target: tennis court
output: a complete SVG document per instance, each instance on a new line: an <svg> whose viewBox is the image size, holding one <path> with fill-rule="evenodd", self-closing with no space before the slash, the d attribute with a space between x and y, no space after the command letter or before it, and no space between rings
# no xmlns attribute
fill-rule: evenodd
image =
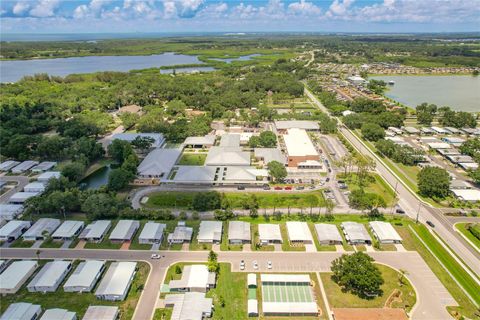
<svg viewBox="0 0 480 320"><path fill-rule="evenodd" d="M314 300L311 289L309 285L305 283L281 282L266 282L262 284L262 294L264 302L292 302L296 303L303 302L313 302Z"/></svg>

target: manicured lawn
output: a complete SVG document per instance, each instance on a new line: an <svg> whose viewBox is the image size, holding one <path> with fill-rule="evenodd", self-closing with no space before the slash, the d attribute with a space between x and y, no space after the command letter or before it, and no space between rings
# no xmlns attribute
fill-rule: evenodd
<svg viewBox="0 0 480 320"><path fill-rule="evenodd" d="M388 184L377 174L371 174L367 177L368 185L364 188L365 192L373 193L381 196L385 201L388 207L389 206L393 205L395 199L394 192ZM356 173L350 173L345 179L344 174L340 174L338 178L344 178L348 186L350 191L359 189L358 181Z"/></svg>
<svg viewBox="0 0 480 320"><path fill-rule="evenodd" d="M173 308L167 308L163 309L156 309L155 313L154 314L153 320L167 320L171 319L172 311L173 313Z"/></svg>
<svg viewBox="0 0 480 320"><path fill-rule="evenodd" d="M204 163L207 156L206 152L202 154L196 153L183 153L178 163L180 165L181 165L202 166Z"/></svg>
<svg viewBox="0 0 480 320"><path fill-rule="evenodd" d="M434 254L442 263L453 276L469 294L474 300L478 304L480 304L480 286L472 278L454 259L445 249L433 236L424 225L412 225L413 228L418 235L427 245L431 249Z"/></svg>
<svg viewBox="0 0 480 320"><path fill-rule="evenodd" d="M468 228L469 225L473 225L469 223L457 223L456 225L455 223L455 228L460 232L475 245L477 249L480 249L480 239L479 239L473 235ZM480 229L480 224L476 224L476 228L479 229Z"/></svg>
<svg viewBox="0 0 480 320"><path fill-rule="evenodd" d="M63 245L63 241L53 241L53 239L51 238L49 238L42 243L41 248L59 248Z"/></svg>
<svg viewBox="0 0 480 320"><path fill-rule="evenodd" d="M14 295L7 295L3 297L0 306L0 312L3 313L11 303L18 302L27 302L41 305L43 310L53 308L63 308L77 313L77 320L82 318L89 305L110 305L119 306L120 310L120 320L126 320L131 319L142 289L147 277L149 270L148 264L140 262L138 265L138 269L127 297L125 301L119 302L113 302L97 299L93 293L77 293L63 292L62 283L57 291L52 293L31 293L27 291L26 286ZM68 274L64 281L68 278Z"/></svg>
<svg viewBox="0 0 480 320"><path fill-rule="evenodd" d="M254 194L257 198L260 208L285 208L289 207L296 208L301 207L306 208L313 207L324 206L324 199L321 191L287 193L273 192L265 192L251 193L247 192L243 193L238 192L227 193L223 193L233 208L242 208L247 200ZM191 208L195 192L157 192L149 195L149 199L146 206L152 208Z"/></svg>
<svg viewBox="0 0 480 320"><path fill-rule="evenodd" d="M34 241L23 241L23 238L19 238L12 243L10 247L15 248L30 248L34 243Z"/></svg>
<svg viewBox="0 0 480 320"><path fill-rule="evenodd" d="M404 279L404 286L399 286L399 273L393 269L383 265L377 265L377 266L381 272L385 282L381 287L383 293L382 295L369 300L363 299L349 292L343 292L341 287L336 284L331 278L332 273L321 273L321 277L329 303L331 308L383 308L388 298L395 290L399 290L401 292L400 299L402 301L396 301L390 306L397 308L405 308L408 312L416 302L415 292L407 279Z"/></svg>
<svg viewBox="0 0 480 320"><path fill-rule="evenodd" d="M143 229L146 222L147 221L141 221L140 224L140 226L132 240L130 245L129 248L131 250L150 250L152 246L152 244L140 244L139 242L139 238L140 234Z"/></svg>

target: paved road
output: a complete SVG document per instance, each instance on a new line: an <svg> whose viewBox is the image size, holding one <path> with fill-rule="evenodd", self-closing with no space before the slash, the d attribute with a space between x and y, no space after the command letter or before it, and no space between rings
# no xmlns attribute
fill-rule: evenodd
<svg viewBox="0 0 480 320"><path fill-rule="evenodd" d="M339 130L360 153L369 155L376 163L376 169L389 184L396 187L400 205L410 217L415 219L418 212L419 221L424 223L428 220L435 224L435 231L466 264L478 275L480 275L480 254L473 248L459 235L454 230L453 225L449 219L442 214L441 210L432 207L417 198L416 194L402 183L401 179L394 175L380 159L380 158L362 143L360 139L353 134L347 129L340 125ZM314 95L306 89L307 96L322 110L327 113L329 112Z"/></svg>
<svg viewBox="0 0 480 320"><path fill-rule="evenodd" d="M41 249L40 258L47 259L101 259L131 261L147 261L151 266L151 271L134 315L134 320L142 320L151 319L158 300L160 287L169 266L174 263L184 261L206 261L208 252L163 251L159 252L164 258L157 260L150 260L151 251L94 250L88 249L83 250L67 249ZM412 312L412 319L431 320L451 319L445 308L446 305L456 305L454 300L417 252L371 252L370 254L377 262L389 265L397 269L403 269L407 271L407 277L416 289L417 295L417 304ZM258 273L267 271L267 261L272 261L273 268L269 272L328 272L332 260L338 257L342 253L332 252L218 252L219 261L231 263L233 271L239 271L240 260L245 260L246 264L245 272L253 271L253 260L258 261L259 267ZM36 250L15 248L4 249L0 248L0 257L5 258L36 258Z"/></svg>
<svg viewBox="0 0 480 320"><path fill-rule="evenodd" d="M11 189L0 196L0 203L7 203L10 197L17 192L22 191L25 185L29 184L29 177L25 176L6 176L4 175L0 177L0 181L12 182L16 182L17 184L15 187L11 188Z"/></svg>

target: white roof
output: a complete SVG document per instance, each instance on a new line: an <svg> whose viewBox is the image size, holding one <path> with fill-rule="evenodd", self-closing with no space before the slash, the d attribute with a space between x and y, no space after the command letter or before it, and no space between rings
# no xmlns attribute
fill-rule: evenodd
<svg viewBox="0 0 480 320"><path fill-rule="evenodd" d="M221 135L221 139L219 145L221 147L238 147L240 144L240 134L230 133L226 134Z"/></svg>
<svg viewBox="0 0 480 320"><path fill-rule="evenodd" d="M45 232L49 234L51 234L57 229L60 224L60 220L59 219L47 218L41 218L35 222L30 229L27 230L23 236L24 238L27 237L43 237Z"/></svg>
<svg viewBox="0 0 480 320"><path fill-rule="evenodd" d="M32 168L33 171L45 171L50 169L57 165L57 162L44 161Z"/></svg>
<svg viewBox="0 0 480 320"><path fill-rule="evenodd" d="M368 223L372 229L374 233L380 241L391 240L397 241L401 241L402 239L397 232L390 223L381 221L372 221Z"/></svg>
<svg viewBox="0 0 480 320"><path fill-rule="evenodd" d="M357 75L352 76L348 77L349 80L354 81L365 81L365 79Z"/></svg>
<svg viewBox="0 0 480 320"><path fill-rule="evenodd" d="M461 133L461 130L458 129L453 127L446 127L444 128L453 133Z"/></svg>
<svg viewBox="0 0 480 320"><path fill-rule="evenodd" d="M164 136L160 133L118 133L113 135L111 139L112 141L116 139L132 142L134 140L138 137L149 137L154 139L154 143L152 145L153 148L159 148L164 144L165 140Z"/></svg>
<svg viewBox="0 0 480 320"><path fill-rule="evenodd" d="M117 224L111 233L109 237L110 240L130 240L137 229L138 229L140 224L138 220L119 220Z"/></svg>
<svg viewBox="0 0 480 320"><path fill-rule="evenodd" d="M263 158L264 162L268 164L269 162L274 161L281 162L279 163L285 164L287 161L285 156L281 151L280 149L276 148L255 148L254 150L254 154L256 158Z"/></svg>
<svg viewBox="0 0 480 320"><path fill-rule="evenodd" d="M247 306L248 314L258 314L258 300L256 299L248 299L247 302Z"/></svg>
<svg viewBox="0 0 480 320"><path fill-rule="evenodd" d="M291 283L310 283L311 280L309 275L307 274L261 274L260 277L261 282L272 282Z"/></svg>
<svg viewBox="0 0 480 320"><path fill-rule="evenodd" d="M441 139L444 141L453 144L461 144L465 142L466 140L462 138L458 137L445 137Z"/></svg>
<svg viewBox="0 0 480 320"><path fill-rule="evenodd" d="M480 166L476 163L465 163L461 162L457 164L463 168L463 169L468 170L474 170L478 168Z"/></svg>
<svg viewBox="0 0 480 320"><path fill-rule="evenodd" d="M291 128L293 129L288 129L287 134L283 136L288 156L317 156L318 153L310 139L310 138L305 130L301 129Z"/></svg>
<svg viewBox="0 0 480 320"><path fill-rule="evenodd" d="M210 182L214 181L215 175L217 168L213 166L178 166L175 176L173 180L180 182Z"/></svg>
<svg viewBox="0 0 480 320"><path fill-rule="evenodd" d="M250 223L241 221L231 221L229 222L228 231L228 239L231 240L240 240L249 241L251 237L250 227Z"/></svg>
<svg viewBox="0 0 480 320"><path fill-rule="evenodd" d="M449 143L441 142L430 142L432 143L427 143L428 146L433 149L450 149L451 147Z"/></svg>
<svg viewBox="0 0 480 320"><path fill-rule="evenodd" d="M371 238L363 224L362 224L355 222L342 222L341 225L344 230L345 231L347 240L354 241L371 241Z"/></svg>
<svg viewBox="0 0 480 320"><path fill-rule="evenodd" d="M409 133L413 134L418 133L421 131L417 129L417 128L409 126L405 126L407 127L403 127L403 131L404 130Z"/></svg>
<svg viewBox="0 0 480 320"><path fill-rule="evenodd" d="M187 292L183 294L170 294L166 295L165 300L165 304L174 306L170 320L202 320L204 317L204 315L211 314L213 303L213 298L205 298L205 293L195 292Z"/></svg>
<svg viewBox="0 0 480 320"><path fill-rule="evenodd" d="M25 161L19 164L11 170L13 171L11 172L23 172L28 170L39 163L38 161L34 161L28 160L29 161Z"/></svg>
<svg viewBox="0 0 480 320"><path fill-rule="evenodd" d="M113 295L122 296L128 288L133 274L134 274L137 263L135 262L113 262L110 266L107 272L100 283L94 295Z"/></svg>
<svg viewBox="0 0 480 320"><path fill-rule="evenodd" d="M294 128L309 130L319 130L319 126L318 122L314 121L302 120L278 120L274 122L277 129L282 130Z"/></svg>
<svg viewBox="0 0 480 320"><path fill-rule="evenodd" d="M43 183L39 182L32 182L26 185L25 184L24 191L27 192L42 192L45 190L45 186Z"/></svg>
<svg viewBox="0 0 480 320"><path fill-rule="evenodd" d="M320 241L338 241L342 242L343 240L339 231L336 225L332 224L315 224L316 233L319 240Z"/></svg>
<svg viewBox="0 0 480 320"><path fill-rule="evenodd" d="M168 238L173 241L177 240L190 241L192 237L193 233L193 228L184 226L179 226L175 227L174 232L169 234Z"/></svg>
<svg viewBox="0 0 480 320"><path fill-rule="evenodd" d="M40 194L39 192L17 192L10 197L9 202L16 203L22 203L26 201L28 199L36 196Z"/></svg>
<svg viewBox="0 0 480 320"><path fill-rule="evenodd" d="M90 287L95 280L97 276L101 271L104 265L105 265L105 261L99 260L88 260L80 263L75 270L67 280L63 287Z"/></svg>
<svg viewBox="0 0 480 320"><path fill-rule="evenodd" d="M465 201L480 201L480 190L476 189L453 189L455 190L451 190L455 195L456 197L461 199Z"/></svg>
<svg viewBox="0 0 480 320"><path fill-rule="evenodd" d="M250 165L250 153L242 151L241 147L221 147L215 146L210 148L205 161L205 165L212 166L221 166L225 165L230 166L246 166Z"/></svg>
<svg viewBox="0 0 480 320"><path fill-rule="evenodd" d="M439 133L449 133L449 131L443 128L435 126L432 126L431 129L436 132Z"/></svg>
<svg viewBox="0 0 480 320"><path fill-rule="evenodd" d="M82 320L116 320L119 312L119 308L115 306L89 306Z"/></svg>
<svg viewBox="0 0 480 320"><path fill-rule="evenodd" d="M59 171L48 171L39 175L37 178L40 181L47 181L53 178L57 178L56 179L60 178L61 174Z"/></svg>
<svg viewBox="0 0 480 320"><path fill-rule="evenodd" d="M111 223L111 221L107 220L97 220L87 226L84 231L85 233L86 234L82 234L82 238L101 238L107 231L110 227Z"/></svg>
<svg viewBox="0 0 480 320"><path fill-rule="evenodd" d="M0 164L0 171L7 171L11 169L19 164L20 164L20 162L11 160L7 160L9 161L5 161Z"/></svg>
<svg viewBox="0 0 480 320"><path fill-rule="evenodd" d="M196 264L192 265L185 265L182 272L182 276L180 280L171 280L169 284L169 288L207 288L209 280L209 274L208 267L203 264Z"/></svg>
<svg viewBox="0 0 480 320"><path fill-rule="evenodd" d="M0 275L0 290L6 290L15 288L22 280L24 281L28 280L23 278L38 267L37 261L29 260L23 260L21 261L15 261L10 264Z"/></svg>
<svg viewBox="0 0 480 320"><path fill-rule="evenodd" d="M84 222L82 221L68 220L63 222L60 226L52 235L53 238L69 238L74 236L78 231L80 229L84 226Z"/></svg>
<svg viewBox="0 0 480 320"><path fill-rule="evenodd" d="M262 242L262 240L270 241L274 241L279 240L277 241L282 241L282 236L280 230L280 228L278 224L258 224L259 238Z"/></svg>
<svg viewBox="0 0 480 320"><path fill-rule="evenodd" d="M179 149L154 149L148 154L140 164L137 169L139 174L146 176L150 175L154 176L156 175L167 174L169 173L181 154L182 151Z"/></svg>
<svg viewBox="0 0 480 320"><path fill-rule="evenodd" d="M52 287L56 285L58 281L65 273L71 265L70 261L55 260L51 262L46 263L45 265L37 274L27 286L28 287Z"/></svg>
<svg viewBox="0 0 480 320"><path fill-rule="evenodd" d="M24 208L23 205L17 204L0 204L0 218L9 219L10 217L14 217L13 218L22 212Z"/></svg>
<svg viewBox="0 0 480 320"><path fill-rule="evenodd" d="M287 221L286 224L288 235L290 241L309 241L313 242L313 239L309 228L307 223L305 222L291 221Z"/></svg>
<svg viewBox="0 0 480 320"><path fill-rule="evenodd" d="M21 302L19 303L13 303L9 306L5 312L0 318L0 320L29 320L34 319L35 315L40 314L41 310L41 305L36 305L29 303Z"/></svg>
<svg viewBox="0 0 480 320"><path fill-rule="evenodd" d="M238 181L252 182L257 181L257 177L268 177L268 170L264 169L257 169L253 167L247 166L249 167L239 166L228 166L223 169L223 173L218 181L225 181L229 182Z"/></svg>
<svg viewBox="0 0 480 320"><path fill-rule="evenodd" d="M222 230L223 225L221 221L201 221L199 231L197 238L200 242L201 240L208 241L219 241L221 240Z"/></svg>
<svg viewBox="0 0 480 320"><path fill-rule="evenodd" d="M2 227L0 229L0 237L6 237L10 236L14 231L15 233L18 229L22 229L26 227L28 228L30 226L30 222L28 221L17 220L13 220L11 221L10 221Z"/></svg>
<svg viewBox="0 0 480 320"><path fill-rule="evenodd" d="M247 284L248 286L253 285L257 286L257 275L254 273L249 273L247 276Z"/></svg>
<svg viewBox="0 0 480 320"><path fill-rule="evenodd" d="M215 135L208 135L204 136L199 136L187 137L184 142L185 145L213 145L215 141Z"/></svg>
<svg viewBox="0 0 480 320"><path fill-rule="evenodd" d="M76 320L76 313L63 309L55 308L57 309L49 309L45 311L45 312L40 319L41 320Z"/></svg>
<svg viewBox="0 0 480 320"><path fill-rule="evenodd" d="M143 229L139 237L139 239L159 240L161 239L163 235L163 231L165 230L166 226L166 224L164 224L158 223L150 221L145 224Z"/></svg>
<svg viewBox="0 0 480 320"><path fill-rule="evenodd" d="M324 165L320 162L315 160L307 160L298 163L298 167L321 167Z"/></svg>

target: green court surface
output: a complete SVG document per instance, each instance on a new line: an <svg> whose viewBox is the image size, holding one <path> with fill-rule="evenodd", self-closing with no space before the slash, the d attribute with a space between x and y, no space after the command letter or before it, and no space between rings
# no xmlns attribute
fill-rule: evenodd
<svg viewBox="0 0 480 320"><path fill-rule="evenodd" d="M262 283L262 291L263 301L268 302L314 302L310 286L305 284L289 283L284 283L277 282L273 283Z"/></svg>

